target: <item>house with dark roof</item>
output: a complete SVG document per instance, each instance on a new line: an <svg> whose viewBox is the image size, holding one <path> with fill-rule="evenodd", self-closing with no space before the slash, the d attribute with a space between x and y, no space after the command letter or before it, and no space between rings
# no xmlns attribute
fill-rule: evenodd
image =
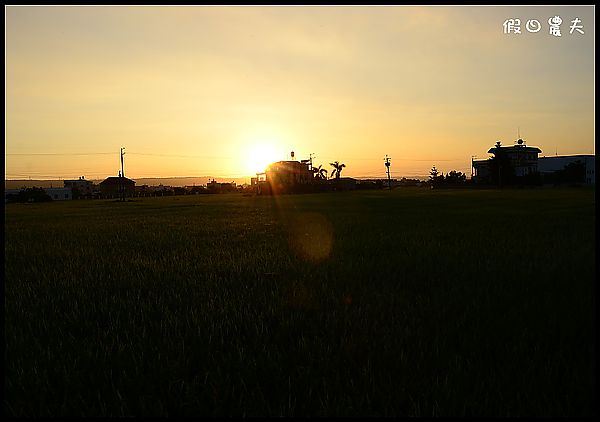
<svg viewBox="0 0 600 422"><path fill-rule="evenodd" d="M111 176L100 182L98 186L102 197L107 198L115 198L120 196L123 188L125 196L133 196L135 191L135 181L132 180L123 176Z"/></svg>

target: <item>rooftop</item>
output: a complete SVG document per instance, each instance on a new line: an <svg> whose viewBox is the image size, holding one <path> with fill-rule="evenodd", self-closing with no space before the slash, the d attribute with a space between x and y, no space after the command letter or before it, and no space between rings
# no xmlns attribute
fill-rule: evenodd
<svg viewBox="0 0 600 422"><path fill-rule="evenodd" d="M501 146L495 146L489 149L487 153L494 153L499 149L500 149L507 152L518 151L535 152L540 153L542 152L539 148L535 147L529 147L524 144L519 144L517 145L505 146L499 145Z"/></svg>
<svg viewBox="0 0 600 422"><path fill-rule="evenodd" d="M112 176L110 176L100 183L100 185L108 185L119 184L123 182L127 184L135 184L135 181L132 180L126 177Z"/></svg>

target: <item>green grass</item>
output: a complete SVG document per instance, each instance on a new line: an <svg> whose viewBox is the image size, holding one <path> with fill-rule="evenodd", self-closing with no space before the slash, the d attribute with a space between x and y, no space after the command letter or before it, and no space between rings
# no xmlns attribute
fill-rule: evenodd
<svg viewBox="0 0 600 422"><path fill-rule="evenodd" d="M594 415L595 411L595 208L594 189L505 190L501 191L403 189L399 190L269 197L210 195L138 199L132 202L81 201L41 204L8 204L5 209L5 414L27 416L50 415L232 415L560 416Z"/></svg>

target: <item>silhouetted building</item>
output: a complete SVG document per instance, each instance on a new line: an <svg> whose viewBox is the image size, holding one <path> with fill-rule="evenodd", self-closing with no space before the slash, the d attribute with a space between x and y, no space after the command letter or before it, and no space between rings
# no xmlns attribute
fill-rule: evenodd
<svg viewBox="0 0 600 422"><path fill-rule="evenodd" d="M265 173L257 173L257 181L258 193L270 193L274 194L300 192L310 190L310 186L314 184L313 172L309 168L309 163L305 162L291 161L278 161L267 166Z"/></svg>
<svg viewBox="0 0 600 422"><path fill-rule="evenodd" d="M542 152L539 148L526 146L523 140L519 138L515 145L507 146L501 146L500 142L488 150L488 153L494 154L495 158L503 157L514 172L514 176L519 177L530 175L538 172L538 154ZM491 164L489 159L477 160L472 161L473 171L473 181L478 182L489 181L492 176L491 171Z"/></svg>
<svg viewBox="0 0 600 422"><path fill-rule="evenodd" d="M44 190L49 197L56 201L71 200L72 198L72 192L70 188L63 187L61 188L44 188Z"/></svg>
<svg viewBox="0 0 600 422"><path fill-rule="evenodd" d="M207 184L207 190L210 192L215 193L237 192L237 187L235 182L225 183L220 183L213 179L213 180L208 183Z"/></svg>
<svg viewBox="0 0 600 422"><path fill-rule="evenodd" d="M584 178L579 182L588 185L595 185L595 155L569 155L567 156L560 156L540 157L538 160L538 170L542 176L548 176L553 173L560 171L570 164L574 164L578 162L582 163L585 171Z"/></svg>
<svg viewBox="0 0 600 422"><path fill-rule="evenodd" d="M136 185L134 188L135 196L138 197L144 197L151 196L152 192L151 188L146 184L142 185Z"/></svg>
<svg viewBox="0 0 600 422"><path fill-rule="evenodd" d="M344 191L351 190L355 190L357 186L357 180L353 178L347 177L342 177L338 178L330 179L326 182L335 190L339 190Z"/></svg>
<svg viewBox="0 0 600 422"><path fill-rule="evenodd" d="M94 186L93 182L86 180L83 175L79 179L71 180L63 180L64 187L71 189L73 198L91 198L93 194Z"/></svg>
<svg viewBox="0 0 600 422"><path fill-rule="evenodd" d="M100 191L102 196L106 198L119 197L121 194L121 187L123 187L126 196L133 196L135 191L135 181L134 181L126 177L112 176L107 178L98 185Z"/></svg>

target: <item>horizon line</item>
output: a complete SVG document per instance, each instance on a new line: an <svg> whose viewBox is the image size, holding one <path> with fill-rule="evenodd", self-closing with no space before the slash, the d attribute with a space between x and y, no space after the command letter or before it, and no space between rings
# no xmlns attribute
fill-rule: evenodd
<svg viewBox="0 0 600 422"><path fill-rule="evenodd" d="M130 177L124 176L132 180L139 179L181 179L204 178L234 179L251 178L256 176L215 176L210 175L206 176L158 176ZM5 181L53 181L76 180L80 180L77 178L70 178L57 177L53 178L33 178L29 179L25 178L20 178L16 179L12 178L5 178ZM387 180L387 175L384 174L380 176L371 176L367 175L357 176L343 176L345 177L369 179L376 179L381 178ZM428 177L428 175L417 174L419 175L409 175L395 176L391 178L399 178L406 177L404 178L417 177ZM91 181L98 180L103 180L109 177L120 177L118 176L108 176L103 178L95 178L83 179Z"/></svg>

